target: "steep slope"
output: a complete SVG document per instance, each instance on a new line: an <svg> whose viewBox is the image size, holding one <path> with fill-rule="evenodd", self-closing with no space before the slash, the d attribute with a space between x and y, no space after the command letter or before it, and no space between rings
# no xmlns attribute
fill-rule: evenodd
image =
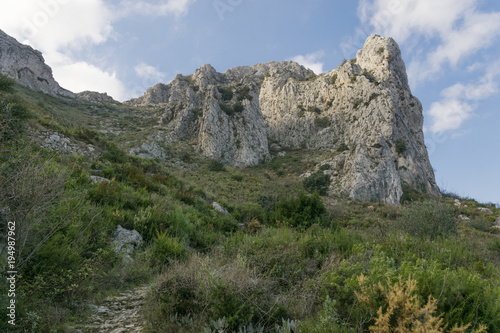
<svg viewBox="0 0 500 333"><path fill-rule="evenodd" d="M440 195L424 143L422 107L418 99L411 94L404 65L399 47L393 39L371 34L356 58L323 75L318 76L294 62L274 62L246 67L236 67L219 74L211 65L204 65L189 76L178 75L169 85L159 84L147 90L143 96L127 102L132 105L158 105L165 108L164 115L159 121L162 127L167 130L169 141L186 140L194 144L203 155L237 166L249 166L270 159L269 144L280 149L293 149L304 148L339 152L337 157L319 164L328 164L334 179L330 189L332 194L345 195L364 200L378 200L393 204L399 203L404 187L433 195Z"/></svg>
<svg viewBox="0 0 500 333"><path fill-rule="evenodd" d="M44 59L40 51L35 50L29 46L21 44L15 39L6 34L0 29L0 73L9 77L15 80L19 83L31 89L55 96L71 97L75 97L73 93L61 87L54 79L52 74L52 70L49 66L45 64Z"/></svg>

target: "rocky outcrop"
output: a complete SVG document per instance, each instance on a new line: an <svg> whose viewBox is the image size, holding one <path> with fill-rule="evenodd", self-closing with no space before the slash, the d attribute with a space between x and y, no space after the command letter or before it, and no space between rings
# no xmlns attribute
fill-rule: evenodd
<svg viewBox="0 0 500 333"><path fill-rule="evenodd" d="M45 64L44 59L40 51L35 50L29 46L21 44L15 39L6 34L0 29L0 73L13 79L19 83L33 90L38 91L55 96L72 97L76 96L71 92L63 88L53 79L52 70L49 66Z"/></svg>
<svg viewBox="0 0 500 333"><path fill-rule="evenodd" d="M73 138L71 139L60 133L48 130L42 131L38 130L33 132L31 136L37 144L41 147L54 151L56 151L61 154L79 154L93 159L93 158L97 157L100 153L99 149L94 145L79 141Z"/></svg>
<svg viewBox="0 0 500 333"><path fill-rule="evenodd" d="M135 230L128 230L118 225L116 229L113 234L113 248L115 252L119 254L123 254L128 259L130 255L134 252L135 249L143 244L143 239L141 235Z"/></svg>
<svg viewBox="0 0 500 333"><path fill-rule="evenodd" d="M97 103L110 103L117 102L110 96L106 94L108 93L101 93L90 91L82 91L84 92L77 93L76 96L79 99L85 101Z"/></svg>
<svg viewBox="0 0 500 333"><path fill-rule="evenodd" d="M355 59L346 62L328 73L317 76L311 71L293 62L275 62L233 68L219 74L211 65L204 65L189 76L178 75L169 85L160 84L150 89L141 97L127 102L132 105L155 105L163 107L165 111L159 123L168 133L168 141L186 140L194 144L203 155L237 166L249 166L270 159L269 142L274 150L303 148L339 152L336 157L320 164L330 164L333 177L330 193L368 200L375 200L393 204L398 204L405 188L439 196L439 192L424 144L422 106L418 99L412 95L399 47L393 39L371 34Z"/></svg>

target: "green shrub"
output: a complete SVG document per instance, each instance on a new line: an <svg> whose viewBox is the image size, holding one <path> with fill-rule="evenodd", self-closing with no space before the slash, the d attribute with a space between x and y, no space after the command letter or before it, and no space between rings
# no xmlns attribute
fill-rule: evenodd
<svg viewBox="0 0 500 333"><path fill-rule="evenodd" d="M233 97L233 88L231 87L226 88L224 87L217 87L218 90L221 95L222 100L224 101L228 101L232 99Z"/></svg>
<svg viewBox="0 0 500 333"><path fill-rule="evenodd" d="M367 71L365 68L361 74L362 75L368 79L369 80L367 81L374 82L376 81L372 71Z"/></svg>
<svg viewBox="0 0 500 333"><path fill-rule="evenodd" d="M78 139L90 144L97 145L101 144L103 140L98 132L94 130L90 129L86 127L77 127L74 131L73 135Z"/></svg>
<svg viewBox="0 0 500 333"><path fill-rule="evenodd" d="M236 208L232 213L235 219L236 219L243 223L247 223L255 219L261 221L265 221L267 214L266 210L260 204L252 202L246 202Z"/></svg>
<svg viewBox="0 0 500 333"><path fill-rule="evenodd" d="M312 174L308 177L303 180L303 185L306 190L311 193L316 192L323 196L327 194L328 189L331 182L331 176L324 174L321 170Z"/></svg>
<svg viewBox="0 0 500 333"><path fill-rule="evenodd" d="M244 109L244 107L242 103L240 102L236 102L233 106L233 112L235 113L239 113L243 111Z"/></svg>
<svg viewBox="0 0 500 333"><path fill-rule="evenodd" d="M457 224L454 217L454 209L449 206L445 203L437 201L429 201L417 202L403 209L401 217L396 221L397 227L413 236L420 237L426 237L433 239L442 236L446 237L457 233Z"/></svg>
<svg viewBox="0 0 500 333"><path fill-rule="evenodd" d="M240 182L244 179L244 176L241 174L233 174L229 177L233 180Z"/></svg>
<svg viewBox="0 0 500 333"><path fill-rule="evenodd" d="M336 82L338 78L338 74L333 74L331 77L330 81L333 86Z"/></svg>
<svg viewBox="0 0 500 333"><path fill-rule="evenodd" d="M319 169L321 171L329 170L331 169L331 165L329 164L324 164L320 166Z"/></svg>
<svg viewBox="0 0 500 333"><path fill-rule="evenodd" d="M377 97L381 95L378 93L372 93L369 98L368 104L373 100L377 98Z"/></svg>
<svg viewBox="0 0 500 333"><path fill-rule="evenodd" d="M321 109L315 106L308 106L307 109L308 112L310 112L314 113L319 114L321 113Z"/></svg>
<svg viewBox="0 0 500 333"><path fill-rule="evenodd" d="M235 113L239 113L243 111L244 109L244 107L242 103L238 101L232 106L227 105L222 103L219 103L219 106L223 112L224 111L227 115L231 116L235 114Z"/></svg>
<svg viewBox="0 0 500 333"><path fill-rule="evenodd" d="M7 77L2 74L0 74L0 91L7 92L12 92L15 84L15 81Z"/></svg>
<svg viewBox="0 0 500 333"><path fill-rule="evenodd" d="M157 232L157 234L153 241L153 246L151 252L151 262L153 265L158 264L167 264L173 261L181 260L187 257L187 251L183 243L179 238L170 236L165 232Z"/></svg>
<svg viewBox="0 0 500 333"><path fill-rule="evenodd" d="M87 193L87 197L92 201L98 204L107 205L113 206L117 204L122 193L122 190L118 184L111 182L104 181L99 183L94 187L90 189Z"/></svg>
<svg viewBox="0 0 500 333"><path fill-rule="evenodd" d="M407 185L403 185L402 187L403 191L403 195L401 196L400 201L402 203L408 203L416 201L420 201L425 200L429 198L429 196L424 193L418 191L414 188Z"/></svg>
<svg viewBox="0 0 500 333"><path fill-rule="evenodd" d="M341 143L337 149L337 152L341 152L340 153L345 151L350 150L348 146L346 145L348 144L342 143Z"/></svg>
<svg viewBox="0 0 500 333"><path fill-rule="evenodd" d="M249 86L245 86L237 89L237 99L238 101L242 101L246 99L250 101L254 98L250 95L250 90L251 90Z"/></svg>
<svg viewBox="0 0 500 333"><path fill-rule="evenodd" d="M189 324L189 331L195 332L202 332L205 327L225 327L232 332L237 332L251 324L264 326L270 328L288 314L284 308L281 301L275 298L270 282L234 260L225 260L214 254L209 257L192 256L186 263L172 265L160 278L157 286L153 292L153 297L150 301L154 307L162 310L148 313L149 319L154 331L177 332L179 328L178 324L167 319L174 315L183 316L193 314L193 320Z"/></svg>
<svg viewBox="0 0 500 333"><path fill-rule="evenodd" d="M234 112L232 106L227 105L222 103L218 103L218 104L222 111L226 113L226 114L230 116L234 114Z"/></svg>
<svg viewBox="0 0 500 333"><path fill-rule="evenodd" d="M102 157L107 160L114 163L125 163L128 159L128 157L126 153L118 147L115 143L111 142L108 142L107 145L106 150L103 155Z"/></svg>
<svg viewBox="0 0 500 333"><path fill-rule="evenodd" d="M314 121L315 126L319 127L320 128L325 128L329 126L330 125L330 121L328 117L317 117L319 118L315 118Z"/></svg>
<svg viewBox="0 0 500 333"><path fill-rule="evenodd" d="M26 126L26 120L33 116L27 107L25 101L18 97L0 93L0 142L6 142L11 140L19 134L23 132Z"/></svg>
<svg viewBox="0 0 500 333"><path fill-rule="evenodd" d="M169 233L174 236L178 239L182 239L188 241L193 237L196 227L191 221L189 217L185 214L181 208L176 207L170 215L169 222Z"/></svg>
<svg viewBox="0 0 500 333"><path fill-rule="evenodd" d="M209 161L208 166L207 166L209 171L218 172L225 171L225 167L224 163L218 160L213 159Z"/></svg>
<svg viewBox="0 0 500 333"><path fill-rule="evenodd" d="M144 241L148 243L153 240L156 235L158 231L164 229L168 224L169 216L160 209L155 209L151 207L146 207L138 210L135 214L133 218L134 223L133 225L133 229L138 231L141 235L143 237Z"/></svg>
<svg viewBox="0 0 500 333"><path fill-rule="evenodd" d="M399 139L395 141L396 148L396 152L399 154L401 154L405 152L407 148L407 141L404 139Z"/></svg>
<svg viewBox="0 0 500 333"><path fill-rule="evenodd" d="M306 77L307 82L308 81L315 81L317 79L317 75L314 73L312 73L310 74Z"/></svg>
<svg viewBox="0 0 500 333"><path fill-rule="evenodd" d="M473 228L484 232L489 232L492 225L492 223L486 219L484 218L477 218L473 219L469 222L466 224Z"/></svg>
<svg viewBox="0 0 500 333"><path fill-rule="evenodd" d="M353 100L353 107L354 109L358 109L361 104L363 103L363 99L361 98L357 98Z"/></svg>
<svg viewBox="0 0 500 333"><path fill-rule="evenodd" d="M299 192L298 196L288 197L282 197L276 202L274 210L272 214L273 220L287 223L292 226L306 228L314 224L324 225L327 221L325 215L326 209L320 196L316 193L309 195L303 192Z"/></svg>

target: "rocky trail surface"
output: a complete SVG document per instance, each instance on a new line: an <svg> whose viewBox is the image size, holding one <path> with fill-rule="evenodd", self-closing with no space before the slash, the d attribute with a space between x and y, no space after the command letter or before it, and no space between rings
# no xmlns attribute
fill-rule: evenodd
<svg viewBox="0 0 500 333"><path fill-rule="evenodd" d="M143 332L144 320L142 309L147 293L149 289L149 285L145 285L137 288L120 293L119 295L106 298L101 306L94 306L93 315L89 317L88 322L83 323L71 332L88 333L86 332L118 333Z"/></svg>

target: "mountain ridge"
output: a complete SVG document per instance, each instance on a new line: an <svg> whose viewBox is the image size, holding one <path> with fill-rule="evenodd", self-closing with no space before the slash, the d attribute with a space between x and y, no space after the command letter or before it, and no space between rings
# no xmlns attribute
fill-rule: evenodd
<svg viewBox="0 0 500 333"><path fill-rule="evenodd" d="M148 89L143 96L124 103L136 106L155 105L165 110L157 125L170 143L182 140L191 142L202 155L241 167L256 165L271 158L271 144L279 150L304 148L340 152L335 158L320 163L334 177L329 193L367 200L377 200L393 204L400 202L405 188L440 196L424 143L422 106L419 100L412 95L408 82L405 65L398 45L393 39L371 35L355 58L324 74L318 75L294 62L280 62L234 67L220 74L210 65L204 65L188 76L178 75L168 84L158 84Z"/></svg>
<svg viewBox="0 0 500 333"><path fill-rule="evenodd" d="M170 144L181 141L188 142L202 155L237 167L247 167L272 160L276 153L286 154L286 150L309 149L331 152L332 157L305 171L304 178L321 171L332 179L328 192L332 195L346 196L367 201L378 201L398 205L405 191L415 191L436 196L440 195L424 143L422 105L412 94L408 82L405 65L398 45L392 38L370 35L357 56L325 74L318 75L295 62L287 61L234 67L220 74L210 65L204 65L188 76L179 74L168 84L160 83L150 88L140 97L124 102L123 106L138 107L150 106L162 110L151 135L137 146L129 150L131 154L166 158L165 154L158 154L158 142ZM41 53L19 43L13 38L0 31L0 71L31 89L59 97L72 98L98 103L118 103L106 94L91 92L73 93L60 87L53 77L51 68L45 64ZM143 151L149 148L156 150L151 154Z"/></svg>

